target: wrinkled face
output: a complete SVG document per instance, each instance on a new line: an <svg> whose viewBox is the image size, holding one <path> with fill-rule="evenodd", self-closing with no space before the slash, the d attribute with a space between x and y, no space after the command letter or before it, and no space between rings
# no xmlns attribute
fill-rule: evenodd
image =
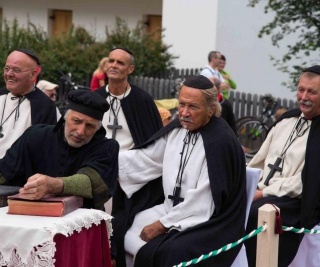
<svg viewBox="0 0 320 267"><path fill-rule="evenodd" d="M106 72L109 80L113 80L120 81L126 80L128 76L132 73L134 69L134 65L132 65L131 59L129 53L125 51L120 49L117 49L110 52L108 61L106 64Z"/></svg>
<svg viewBox="0 0 320 267"><path fill-rule="evenodd" d="M65 116L65 126L64 130L65 138L68 144L73 147L78 148L90 142L95 133L97 132L100 127L100 122L96 119L76 111L72 110L68 110Z"/></svg>
<svg viewBox="0 0 320 267"><path fill-rule="evenodd" d="M179 98L179 119L182 126L186 129L190 131L194 131L202 127L207 124L215 109L212 107L209 108L205 102L205 98L203 94L200 89L196 89L188 87L183 85L180 91Z"/></svg>
<svg viewBox="0 0 320 267"><path fill-rule="evenodd" d="M320 75L309 77L304 74L300 79L298 86L297 94L297 98L300 110L304 114L307 119L312 119L312 118L320 115Z"/></svg>
<svg viewBox="0 0 320 267"><path fill-rule="evenodd" d="M18 51L13 51L8 57L4 69L4 79L6 84L6 88L14 95L23 95L32 91L38 74L38 67L36 62L31 58L27 55L23 53Z"/></svg>

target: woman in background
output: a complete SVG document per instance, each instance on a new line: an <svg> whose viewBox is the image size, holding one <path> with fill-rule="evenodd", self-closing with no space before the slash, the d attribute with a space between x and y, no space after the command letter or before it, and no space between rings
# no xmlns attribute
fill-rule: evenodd
<svg viewBox="0 0 320 267"><path fill-rule="evenodd" d="M93 73L90 85L90 90L93 91L94 91L103 86L107 84L107 76L105 71L105 67L108 60L108 57L103 57L99 63L98 67Z"/></svg>

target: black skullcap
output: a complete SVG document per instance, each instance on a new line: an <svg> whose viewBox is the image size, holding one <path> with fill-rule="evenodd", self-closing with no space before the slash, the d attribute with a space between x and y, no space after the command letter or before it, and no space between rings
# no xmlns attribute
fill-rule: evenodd
<svg viewBox="0 0 320 267"><path fill-rule="evenodd" d="M33 51L26 49L17 49L14 51L18 51L23 53L27 55L33 59L37 64L38 65L40 66L40 64L41 66L40 61L38 57Z"/></svg>
<svg viewBox="0 0 320 267"><path fill-rule="evenodd" d="M70 92L69 91L68 98L69 101L68 108L73 110L84 114L101 121L105 112L109 110L109 105L105 98L96 93L92 92L88 90L80 89L76 90L74 90Z"/></svg>
<svg viewBox="0 0 320 267"><path fill-rule="evenodd" d="M309 67L307 68L302 71L303 72L310 72L315 73L320 75L320 65L315 65L311 67Z"/></svg>
<svg viewBox="0 0 320 267"><path fill-rule="evenodd" d="M212 82L206 77L202 75L195 75L197 76L192 76L186 79L183 83L183 85L193 88L198 89L204 90L208 89L212 89L214 86Z"/></svg>
<svg viewBox="0 0 320 267"><path fill-rule="evenodd" d="M133 56L133 54L128 48L124 47L115 47L111 49L110 52L115 51L113 50L119 49L124 51L128 53Z"/></svg>

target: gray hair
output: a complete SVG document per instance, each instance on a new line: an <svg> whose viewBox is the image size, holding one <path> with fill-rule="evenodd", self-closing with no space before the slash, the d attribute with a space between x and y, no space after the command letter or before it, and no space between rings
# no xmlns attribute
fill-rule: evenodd
<svg viewBox="0 0 320 267"><path fill-rule="evenodd" d="M210 53L209 51L208 58L208 62L210 63L212 59L213 58L217 58L217 56L221 54L220 53L219 51L211 51Z"/></svg>
<svg viewBox="0 0 320 267"><path fill-rule="evenodd" d="M316 73L312 72L305 71L307 72L302 72L299 77L298 81L300 81L300 80L303 76L307 76L306 77L311 79L312 78L316 77L320 77L320 75Z"/></svg>
<svg viewBox="0 0 320 267"><path fill-rule="evenodd" d="M213 116L218 117L220 117L221 116L222 108L219 102L218 101L218 90L214 84L213 87L205 90L197 89L195 90L200 90L204 96L206 106L209 109L213 106L214 109ZM182 87L184 86L183 83L181 83L178 90L179 90L179 94L180 92Z"/></svg>
<svg viewBox="0 0 320 267"><path fill-rule="evenodd" d="M213 116L218 117L222 116L221 115L222 108L219 102L218 101L218 91L215 85L213 88L205 90L201 90L201 91L204 96L206 105L207 105L208 109L211 108L212 105L214 109Z"/></svg>

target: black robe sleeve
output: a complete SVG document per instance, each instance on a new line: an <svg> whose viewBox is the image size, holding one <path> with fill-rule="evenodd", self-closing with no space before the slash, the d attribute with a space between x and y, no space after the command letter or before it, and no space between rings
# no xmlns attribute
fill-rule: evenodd
<svg viewBox="0 0 320 267"><path fill-rule="evenodd" d="M12 185L23 186L29 177L37 173L45 174L52 177L61 177L74 175L81 169L88 167L92 168L97 171L107 186L111 195L115 192L117 183L118 171L118 159L119 145L115 140L105 138L105 130L102 128L95 134L89 143L77 148L71 147L65 141L63 135L63 127L54 132L54 126L39 124L28 128L16 141L0 161L0 172L5 178L8 185ZM85 198L85 207L92 207L92 201Z"/></svg>

